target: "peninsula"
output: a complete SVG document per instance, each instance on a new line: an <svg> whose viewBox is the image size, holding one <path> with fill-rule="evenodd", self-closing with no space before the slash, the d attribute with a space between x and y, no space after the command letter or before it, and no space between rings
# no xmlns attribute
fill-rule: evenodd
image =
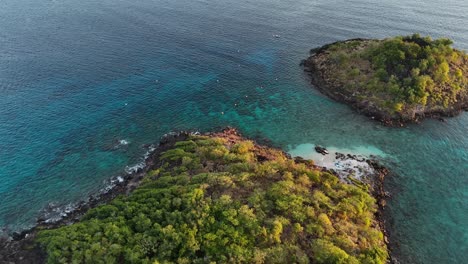
<svg viewBox="0 0 468 264"><path fill-rule="evenodd" d="M324 94L340 102L346 103L365 115L389 125L400 126L406 123L417 122L425 117L433 117L441 119L446 116L453 116L468 109L468 55L463 51L457 50L451 47L452 41L448 39L439 39L433 40L429 37L422 37L417 34L410 36L400 36L381 40L363 39L354 39L333 43L311 50L310 57L301 63L310 75L312 84Z"/></svg>
<svg viewBox="0 0 468 264"><path fill-rule="evenodd" d="M317 166L311 161L298 158L293 159L281 150L263 146L244 138L235 129L229 128L221 132L202 135L195 133L176 133L163 138L159 146L147 159L145 168L122 183L129 188L113 199L91 209L77 220L58 226L41 225L18 240L7 242L6 246L0 247L0 255L18 263L156 263L385 263L389 257L382 222L378 220L379 210L383 203L380 196L383 173L376 167L378 177L368 182L353 180L345 181L329 170Z"/></svg>

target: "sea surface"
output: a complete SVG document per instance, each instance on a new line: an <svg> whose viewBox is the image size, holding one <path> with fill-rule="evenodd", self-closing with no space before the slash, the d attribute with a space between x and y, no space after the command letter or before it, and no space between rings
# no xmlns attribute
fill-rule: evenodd
<svg viewBox="0 0 468 264"><path fill-rule="evenodd" d="M5 233L30 227L45 208L61 208L81 200L105 187L111 178L123 175L141 162L149 144L157 142L162 135L171 131L188 130L208 131L230 125L239 128L245 136L270 140L272 144L294 153L311 154L313 144L380 156L393 173L387 180L387 187L393 194L388 206L390 239L397 245L394 252L402 263L466 263L468 256L468 112L444 122L431 120L404 128L388 128L359 115L346 106L326 98L313 88L299 66L300 60L307 57L309 49L331 42L356 37L377 38L417 32L435 37L448 37L454 39L456 48L468 50L468 4L466 0L387 1L357 0L104 0L0 0L0 225Z"/></svg>

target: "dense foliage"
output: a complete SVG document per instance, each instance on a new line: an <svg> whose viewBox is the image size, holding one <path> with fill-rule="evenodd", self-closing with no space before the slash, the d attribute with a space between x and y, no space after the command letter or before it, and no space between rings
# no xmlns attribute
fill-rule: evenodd
<svg viewBox="0 0 468 264"><path fill-rule="evenodd" d="M451 47L452 41L448 39L441 39L433 40L429 37L424 37L417 34L411 36L386 39L382 41L354 41L339 43L332 46L330 50L333 61L338 65L337 70L339 78L346 81L345 87L359 96L361 100L369 100L388 110L396 112L412 111L425 108L443 109L456 104L461 100L468 100L468 57L464 52L456 50Z"/></svg>
<svg viewBox="0 0 468 264"><path fill-rule="evenodd" d="M384 263L388 256L382 235L373 216L376 210L375 201L368 193L364 185L344 184L334 175L316 170L310 162L296 162L286 157L281 151L257 146L250 141L238 138L234 141L221 137L190 136L187 140L177 142L174 147L160 156L161 166L149 172L141 184L130 196L121 196L109 204L90 210L79 223L53 230L44 230L39 233L38 240L48 253L48 263L261 263Z"/></svg>

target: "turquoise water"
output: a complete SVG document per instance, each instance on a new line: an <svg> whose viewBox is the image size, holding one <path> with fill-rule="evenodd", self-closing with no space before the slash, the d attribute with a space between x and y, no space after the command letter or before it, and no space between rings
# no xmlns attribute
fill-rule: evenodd
<svg viewBox="0 0 468 264"><path fill-rule="evenodd" d="M468 50L468 3L462 0L444 1L372 1L368 0L338 1L283 1L249 0L231 1L89 0L75 1L3 0L0 4L0 144L0 224L7 232L31 226L42 209L51 204L57 206L75 202L105 187L111 177L125 174L126 167L138 164L146 151L144 145L156 141L166 132L190 129L208 131L228 125L236 126L248 137L267 138L275 145L291 151L306 144L319 144L339 149L378 152L395 174L387 180L393 196L389 206L391 240L399 244L395 251L403 263L462 263L468 254L468 113L463 114L444 123L429 120L420 125L401 129L387 128L358 115L347 107L327 99L311 87L298 65L310 48L334 41L357 37L379 38L391 35L418 32L436 37L446 36L454 39L458 48Z"/></svg>

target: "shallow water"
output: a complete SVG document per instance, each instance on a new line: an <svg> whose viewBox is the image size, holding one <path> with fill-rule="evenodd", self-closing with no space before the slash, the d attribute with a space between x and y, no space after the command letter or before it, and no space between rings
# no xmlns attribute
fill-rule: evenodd
<svg viewBox="0 0 468 264"><path fill-rule="evenodd" d="M109 178L124 174L126 167L139 163L146 150L143 145L157 141L165 132L189 129L207 131L228 125L237 126L246 136L271 139L272 143L287 150L293 150L304 144L318 144L333 148L360 151L378 151L395 174L387 180L393 196L389 206L391 239L399 244L397 252L403 263L462 263L468 254L468 113L450 119L445 123L429 120L420 125L401 129L387 128L358 115L347 107L327 99L311 87L298 65L309 49L329 42L358 37L376 38L416 32L454 39L456 48L468 50L468 3L462 0L444 1L376 1L364 0L342 1L278 1L254 0L227 1L93 0L72 1L3 0L0 6L0 178L0 224L8 231L29 227L47 203L64 204L77 201L105 186Z"/></svg>

